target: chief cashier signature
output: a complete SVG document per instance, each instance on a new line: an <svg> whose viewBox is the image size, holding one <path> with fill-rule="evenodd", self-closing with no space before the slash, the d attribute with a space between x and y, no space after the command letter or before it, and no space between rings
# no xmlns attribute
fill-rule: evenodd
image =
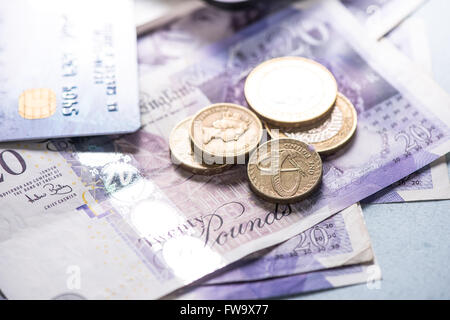
<svg viewBox="0 0 450 320"><path fill-rule="evenodd" d="M48 195L62 195L66 194L71 193L73 189L69 185L65 185L48 183L43 186L43 187L48 192L37 196L36 192L33 196L26 195L27 198L30 203L33 203L47 196Z"/></svg>

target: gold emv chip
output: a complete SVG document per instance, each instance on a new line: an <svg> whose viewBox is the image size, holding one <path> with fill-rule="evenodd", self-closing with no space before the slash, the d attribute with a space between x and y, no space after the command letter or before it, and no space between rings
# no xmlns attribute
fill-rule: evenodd
<svg viewBox="0 0 450 320"><path fill-rule="evenodd" d="M51 116L55 113L56 109L56 95L54 91L50 89L46 88L36 88L34 89L28 89L22 92L19 98L18 113L19 111L20 116L26 119L42 119L47 118Z"/></svg>

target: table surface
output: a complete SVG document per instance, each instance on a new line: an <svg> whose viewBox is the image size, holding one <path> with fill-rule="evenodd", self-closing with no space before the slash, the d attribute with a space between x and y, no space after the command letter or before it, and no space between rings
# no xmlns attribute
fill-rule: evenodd
<svg viewBox="0 0 450 320"><path fill-rule="evenodd" d="M357 285L301 295L293 298L298 299L450 299L450 275L449 271L450 255L450 200L444 201L433 201L389 204L363 205L363 211L377 260L381 268L383 279L378 285L369 286L365 284ZM425 21L433 65L433 77L441 87L450 93L450 63L448 59L450 55L450 0L430 0L412 15ZM179 0L136 0L138 10L136 18L138 25L161 15L183 2ZM447 165L450 166L450 158L447 154Z"/></svg>

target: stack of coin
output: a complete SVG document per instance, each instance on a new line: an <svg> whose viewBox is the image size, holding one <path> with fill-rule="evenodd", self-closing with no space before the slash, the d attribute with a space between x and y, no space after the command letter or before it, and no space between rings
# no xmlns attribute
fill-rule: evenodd
<svg viewBox="0 0 450 320"><path fill-rule="evenodd" d="M253 191L268 201L280 203L289 203L298 201L305 197L320 185L322 173L322 163L318 153L327 154L337 151L348 142L355 133L357 121L356 110L350 101L338 91L336 80L328 69L315 61L299 57L283 57L269 60L257 66L247 77L244 89L246 100L250 107L264 120L266 128L273 140L264 144L251 156L248 166L248 174L250 185Z"/></svg>
<svg viewBox="0 0 450 320"><path fill-rule="evenodd" d="M265 126L271 138L290 138L302 141L313 146L315 150L321 154L327 154L335 152L345 145L355 133L357 121L356 110L350 101L342 94L338 93L336 80L328 69L315 61L299 57L283 57L269 60L257 66L247 77L244 90L246 99L251 108L264 119Z"/></svg>
<svg viewBox="0 0 450 320"><path fill-rule="evenodd" d="M190 135L189 134L192 121L192 117L190 117L185 119L175 126L170 135L169 140L169 145L173 162L179 165L185 169L195 174L210 175L220 173L227 169L230 165L225 164L217 165L208 165L196 160L191 145Z"/></svg>
<svg viewBox="0 0 450 320"><path fill-rule="evenodd" d="M244 90L246 100L253 112L245 107L229 103L219 103L208 106L178 124L172 131L169 142L173 161L180 166L197 174L216 174L222 172L234 164L245 164L249 158L247 169L250 186L255 193L268 201L279 203L290 203L299 201L310 194L320 185L322 174L322 162L319 154L327 154L335 152L343 147L355 133L357 121L357 114L351 102L338 91L336 80L328 69L315 61L299 57L282 57L269 60L259 65L251 71L246 80ZM260 117L272 139L259 146L263 133L263 128Z"/></svg>
<svg viewBox="0 0 450 320"><path fill-rule="evenodd" d="M173 161L186 169L197 174L214 174L223 171L228 168L233 164L245 164L249 154L256 149L262 137L263 131L263 127L261 122L257 116L249 109L235 104L227 103L219 103L208 106L202 109L191 118L186 119L179 123L172 131L170 136L169 143Z"/></svg>
<svg viewBox="0 0 450 320"><path fill-rule="evenodd" d="M266 122L265 127L269 134L273 138L290 138L300 140L313 146L315 150L321 154L328 154L333 153L340 149L349 141L356 131L357 119L356 111L351 102L342 94L338 93L335 103L331 111L328 115L311 126L307 126L294 128L285 128Z"/></svg>

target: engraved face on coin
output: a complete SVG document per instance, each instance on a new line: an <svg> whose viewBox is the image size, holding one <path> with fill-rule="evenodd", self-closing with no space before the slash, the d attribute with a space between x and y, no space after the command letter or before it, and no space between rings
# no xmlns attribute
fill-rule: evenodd
<svg viewBox="0 0 450 320"><path fill-rule="evenodd" d="M265 125L271 137L275 139L280 138L290 138L299 140L312 145L317 152L324 154L335 152L349 141L356 131L357 121L357 113L352 103L343 95L338 93L336 102L331 112L326 117L316 124L307 128L289 128L291 129L280 128L271 124L267 123Z"/></svg>
<svg viewBox="0 0 450 320"><path fill-rule="evenodd" d="M299 57L283 57L269 60L259 65L251 71L246 80L244 89L246 100L253 110L268 122L277 125L287 127L296 127L311 123L322 117L333 107L337 94L337 83L330 71L315 61Z"/></svg>
<svg viewBox="0 0 450 320"><path fill-rule="evenodd" d="M189 133L192 117L189 117L177 124L172 131L169 138L169 143L172 159L176 165L177 163L184 168L196 174L209 175L216 174L222 172L231 166L226 164L218 165L206 165L195 159L191 146L191 142Z"/></svg>
<svg viewBox="0 0 450 320"><path fill-rule="evenodd" d="M218 103L205 108L201 110L193 117L190 130L190 137L197 157L201 154L204 164L217 163L221 164L225 160L230 164L230 160L241 159L247 155L256 148L262 137L262 126L261 122L255 114L248 109L238 105L227 103Z"/></svg>
<svg viewBox="0 0 450 320"><path fill-rule="evenodd" d="M299 201L308 195L317 188L321 181L322 175L322 162L318 153L313 150L306 144L296 139L279 139L271 140L261 145L251 156L248 164L247 171L251 188L257 194L268 201L278 203L291 203Z"/></svg>
<svg viewBox="0 0 450 320"><path fill-rule="evenodd" d="M22 92L19 98L18 112L20 116L26 119L42 119L47 118L54 114L56 110L56 96L53 90L42 88L37 89L28 89Z"/></svg>

